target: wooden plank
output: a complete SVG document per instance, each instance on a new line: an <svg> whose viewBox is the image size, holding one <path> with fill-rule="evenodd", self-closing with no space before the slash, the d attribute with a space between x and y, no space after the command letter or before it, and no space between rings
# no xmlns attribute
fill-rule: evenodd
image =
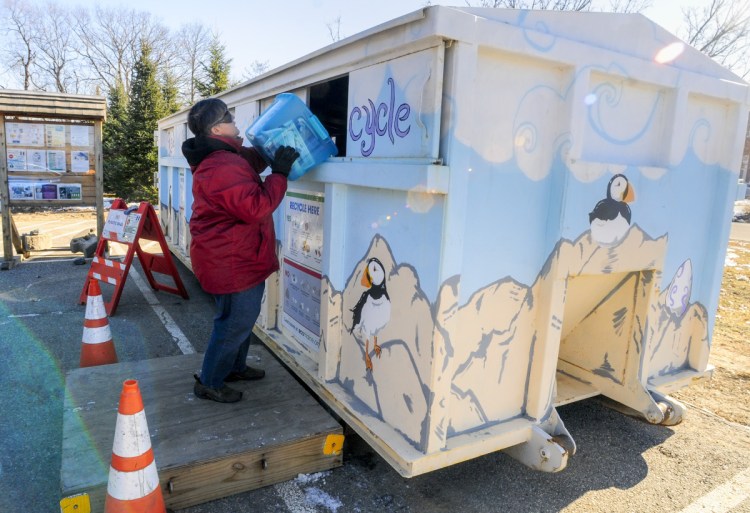
<svg viewBox="0 0 750 513"><path fill-rule="evenodd" d="M106 98L102 96L90 96L15 90L0 90L0 112L8 114L25 115L33 114L42 116L53 115L65 117L73 117L87 119L104 119L106 115Z"/></svg>
<svg viewBox="0 0 750 513"><path fill-rule="evenodd" d="M249 363L266 368L267 376L261 381L232 384L245 393L242 401L232 404L221 404L194 398L192 373L199 372L203 355L187 355L77 369L67 375L63 423L63 444L61 482L63 497L85 492L91 494L92 512L101 510L106 491L119 395L124 379L137 379L141 390L157 466L167 506L179 508L289 479L300 473L316 472L341 465L342 455L323 455L322 448L328 434L342 434L342 428L263 346L251 346ZM264 458L267 463L265 470L260 463Z"/></svg>
<svg viewBox="0 0 750 513"><path fill-rule="evenodd" d="M38 200L22 200L14 201L13 205L34 206L53 206L80 205L95 206L98 199L96 178L93 172L87 173L74 173L58 174L47 172L17 172L10 173L9 180L20 179L27 180L31 178L39 182L46 182L62 184L81 184L81 199L74 200L64 199Z"/></svg>
<svg viewBox="0 0 750 513"><path fill-rule="evenodd" d="M29 256L29 252L25 251L23 245L21 237L16 225L14 221L11 213L10 217L11 223L12 239L13 245L15 249L17 254L22 255L26 258Z"/></svg>
<svg viewBox="0 0 750 513"><path fill-rule="evenodd" d="M321 434L295 442L254 450L199 465L188 466L163 471L160 476L160 481L164 484L166 504L171 508L180 509L246 491L296 478L300 474L313 473L327 470L341 464L341 455L334 457L336 464L331 466L331 459L321 457L321 451L326 442L327 434Z"/></svg>

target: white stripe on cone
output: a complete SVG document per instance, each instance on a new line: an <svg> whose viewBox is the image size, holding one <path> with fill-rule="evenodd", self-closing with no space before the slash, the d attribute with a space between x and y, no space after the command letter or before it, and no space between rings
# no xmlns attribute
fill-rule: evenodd
<svg viewBox="0 0 750 513"><path fill-rule="evenodd" d="M85 315L85 319L93 320L97 320L102 319L106 317L106 310L104 304L103 299L101 295L97 295L93 296L89 295L87 298L87 303Z"/></svg>
<svg viewBox="0 0 750 513"><path fill-rule="evenodd" d="M151 449L151 443L145 413L143 410L133 415L125 415L118 413L115 430L115 436L113 446L113 454L122 457L136 457L141 455Z"/></svg>
<svg viewBox="0 0 750 513"><path fill-rule="evenodd" d="M112 341L111 329L108 323L107 325L97 328L92 328L84 327L82 339L82 342L86 344L98 344Z"/></svg>
<svg viewBox="0 0 750 513"><path fill-rule="evenodd" d="M113 498L122 501L136 500L146 496L159 487L159 480L155 462L152 463L142 470L131 472L121 472L116 470L110 466L107 490L108 494Z"/></svg>

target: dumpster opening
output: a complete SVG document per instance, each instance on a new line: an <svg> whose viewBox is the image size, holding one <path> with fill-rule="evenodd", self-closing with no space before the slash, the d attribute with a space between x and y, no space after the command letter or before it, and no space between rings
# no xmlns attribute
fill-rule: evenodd
<svg viewBox="0 0 750 513"><path fill-rule="evenodd" d="M612 396L608 391L611 387L628 389L639 381L638 371L640 358L643 351L642 344L653 284L653 269L597 275L582 275L569 277L565 296L565 306L558 360L558 374L562 371L567 380L558 380L558 396L571 396L571 390L559 390L573 379L582 397L570 397L564 402L570 402L601 393L606 396ZM611 397L622 401L621 397Z"/></svg>
<svg viewBox="0 0 750 513"><path fill-rule="evenodd" d="M347 75L311 86L309 92L309 106L312 113L316 115L328 132L337 147L339 156L346 156L348 94L349 76Z"/></svg>

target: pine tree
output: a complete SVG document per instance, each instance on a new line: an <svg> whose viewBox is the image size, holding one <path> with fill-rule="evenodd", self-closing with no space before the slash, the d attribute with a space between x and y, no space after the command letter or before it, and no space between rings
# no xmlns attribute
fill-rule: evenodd
<svg viewBox="0 0 750 513"><path fill-rule="evenodd" d="M209 53L210 59L208 63L202 63L202 67L205 75L204 80L196 80L195 85L196 89L201 96L205 98L222 92L230 87L230 79L231 59L227 59L225 53L226 53L225 46L221 44L217 34L214 34L209 49Z"/></svg>
<svg viewBox="0 0 750 513"><path fill-rule="evenodd" d="M180 110L181 104L179 97L180 93L177 80L173 74L168 69L164 74L162 82L162 95L164 104L165 116L172 114Z"/></svg>
<svg viewBox="0 0 750 513"><path fill-rule="evenodd" d="M140 201L145 200L154 203L157 198L157 191L153 183L153 177L158 168L157 149L154 144L154 133L157 129L157 121L166 114L161 88L158 82L156 65L151 57L151 49L148 44L142 42L141 55L134 67L128 111L125 147L128 169L128 176L122 194L129 201Z"/></svg>
<svg viewBox="0 0 750 513"><path fill-rule="evenodd" d="M107 119L103 126L103 171L104 191L119 196L124 189L123 184L127 179L127 159L125 155L125 147L128 109L128 98L124 86L119 80L114 88L108 92L108 108Z"/></svg>

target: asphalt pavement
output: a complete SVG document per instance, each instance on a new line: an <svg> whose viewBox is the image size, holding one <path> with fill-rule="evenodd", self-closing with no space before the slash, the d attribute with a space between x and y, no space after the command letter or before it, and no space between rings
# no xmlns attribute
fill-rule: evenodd
<svg viewBox="0 0 750 513"><path fill-rule="evenodd" d="M559 413L579 447L564 471L552 475L530 470L501 452L488 455L410 479L403 478L354 433L347 431L343 467L183 509L177 513L300 512L588 512L639 512L750 511L750 429L728 423L708 412L690 408L685 422L674 427L655 426L609 409L595 398L560 407ZM66 258L26 262L0 274L0 384L4 393L0 395L0 512L47 513L59 511L63 405L66 372L78 368L85 307L77 303L89 265L75 265L71 255ZM128 278L117 311L110 324L120 361L134 361L183 354L184 346L164 322L168 316L197 352L204 351L211 327L211 299L200 288L191 272L175 260L190 299L158 291L148 299L138 286L137 278ZM743 226L732 237L747 236ZM144 276L137 263L130 272ZM703 509L704 504L712 504L715 509Z"/></svg>

